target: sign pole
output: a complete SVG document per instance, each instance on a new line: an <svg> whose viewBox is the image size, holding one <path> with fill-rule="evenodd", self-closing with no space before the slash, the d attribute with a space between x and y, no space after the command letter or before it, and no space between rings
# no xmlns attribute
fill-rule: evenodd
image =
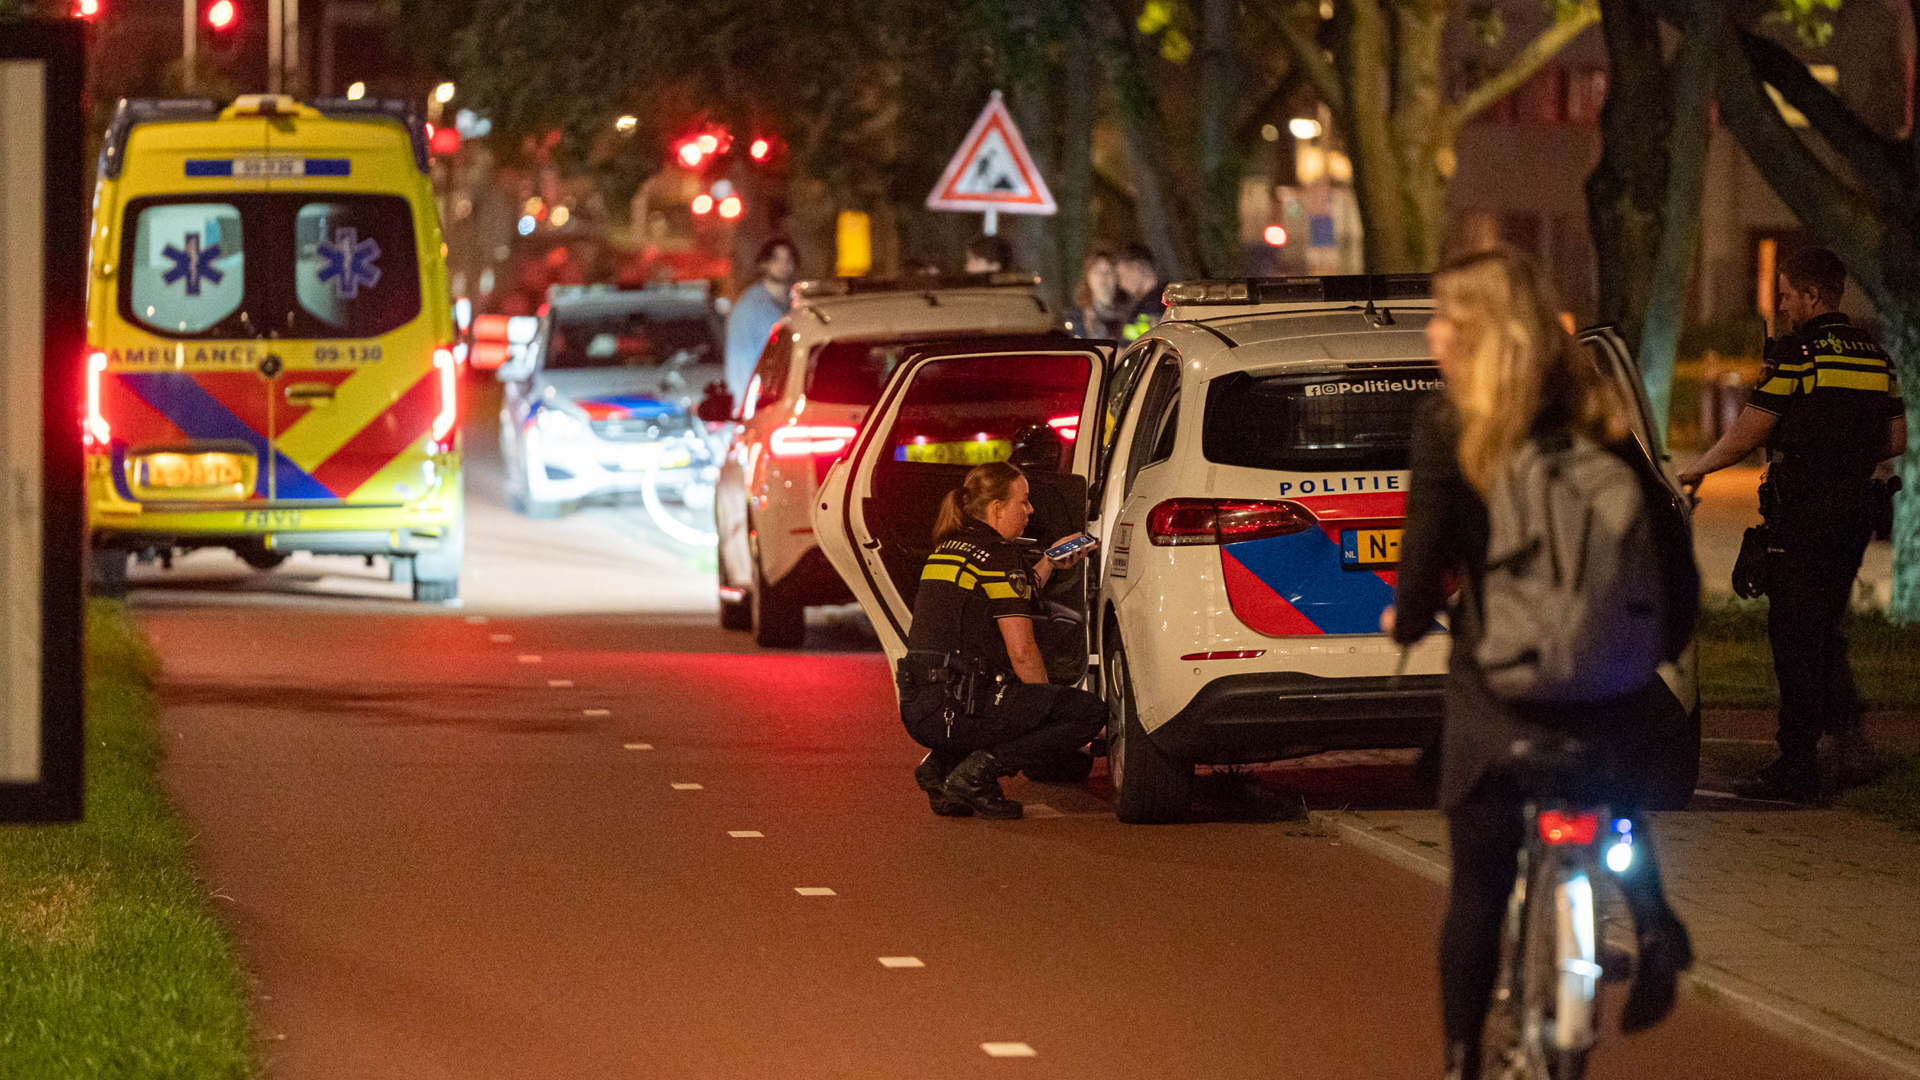
<svg viewBox="0 0 1920 1080"><path fill-rule="evenodd" d="M999 92L995 90L926 201L928 209L983 213L982 231L985 236L997 236L1000 213L1051 215L1058 209Z"/></svg>
<svg viewBox="0 0 1920 1080"><path fill-rule="evenodd" d="M984 211L983 234L990 237L997 235L998 215L998 208L990 207Z"/></svg>

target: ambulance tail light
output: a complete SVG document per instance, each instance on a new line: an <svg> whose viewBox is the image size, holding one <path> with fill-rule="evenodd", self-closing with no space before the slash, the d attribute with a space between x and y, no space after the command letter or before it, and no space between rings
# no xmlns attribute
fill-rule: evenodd
<svg viewBox="0 0 1920 1080"><path fill-rule="evenodd" d="M111 430L101 410L101 382L108 365L108 355L101 351L92 351L87 358L85 418L83 425L83 443L88 448L105 448L110 444Z"/></svg>
<svg viewBox="0 0 1920 1080"><path fill-rule="evenodd" d="M430 437L438 453L450 452L458 425L459 401L458 363L450 347L435 348L433 355L439 406L430 429Z"/></svg>
<svg viewBox="0 0 1920 1080"><path fill-rule="evenodd" d="M1316 520L1305 508L1291 502L1269 501L1194 499L1181 498L1163 501L1149 512L1146 526L1150 542L1156 546L1214 545L1231 544L1303 532L1315 526Z"/></svg>

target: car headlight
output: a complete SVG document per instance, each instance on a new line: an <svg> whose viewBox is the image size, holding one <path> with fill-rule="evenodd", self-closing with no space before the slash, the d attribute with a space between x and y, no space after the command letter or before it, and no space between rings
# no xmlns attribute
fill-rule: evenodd
<svg viewBox="0 0 1920 1080"><path fill-rule="evenodd" d="M540 411L536 420L537 426L543 435L561 440L576 439L585 436L589 430L586 424L576 417L559 409L545 408Z"/></svg>

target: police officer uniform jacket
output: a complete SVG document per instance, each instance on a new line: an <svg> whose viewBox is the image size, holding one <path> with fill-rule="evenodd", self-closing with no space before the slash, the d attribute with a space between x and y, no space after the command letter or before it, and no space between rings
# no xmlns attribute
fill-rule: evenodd
<svg viewBox="0 0 1920 1080"><path fill-rule="evenodd" d="M1750 406L1780 417L1767 443L1768 459L1789 482L1858 485L1866 480L1883 456L1889 422L1904 413L1900 390L1886 352L1842 312L1821 313L1770 345L1761 381L1749 398Z"/></svg>
<svg viewBox="0 0 1920 1080"><path fill-rule="evenodd" d="M981 519L970 517L959 532L938 544L923 568L914 605L914 613L907 641L908 649L983 659L994 672L1015 676L997 620L1004 617L1034 617L1034 586L1023 552Z"/></svg>

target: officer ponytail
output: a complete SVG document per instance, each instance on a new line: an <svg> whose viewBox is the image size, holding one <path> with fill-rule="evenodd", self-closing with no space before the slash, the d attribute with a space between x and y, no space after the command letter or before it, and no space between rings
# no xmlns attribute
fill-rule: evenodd
<svg viewBox="0 0 1920 1080"><path fill-rule="evenodd" d="M938 544L960 532L965 526L968 519L981 517L992 503L1008 500L1013 482L1024 477L1022 470L1005 462L993 462L974 467L966 476L961 486L948 492L941 502L933 532L933 542Z"/></svg>

